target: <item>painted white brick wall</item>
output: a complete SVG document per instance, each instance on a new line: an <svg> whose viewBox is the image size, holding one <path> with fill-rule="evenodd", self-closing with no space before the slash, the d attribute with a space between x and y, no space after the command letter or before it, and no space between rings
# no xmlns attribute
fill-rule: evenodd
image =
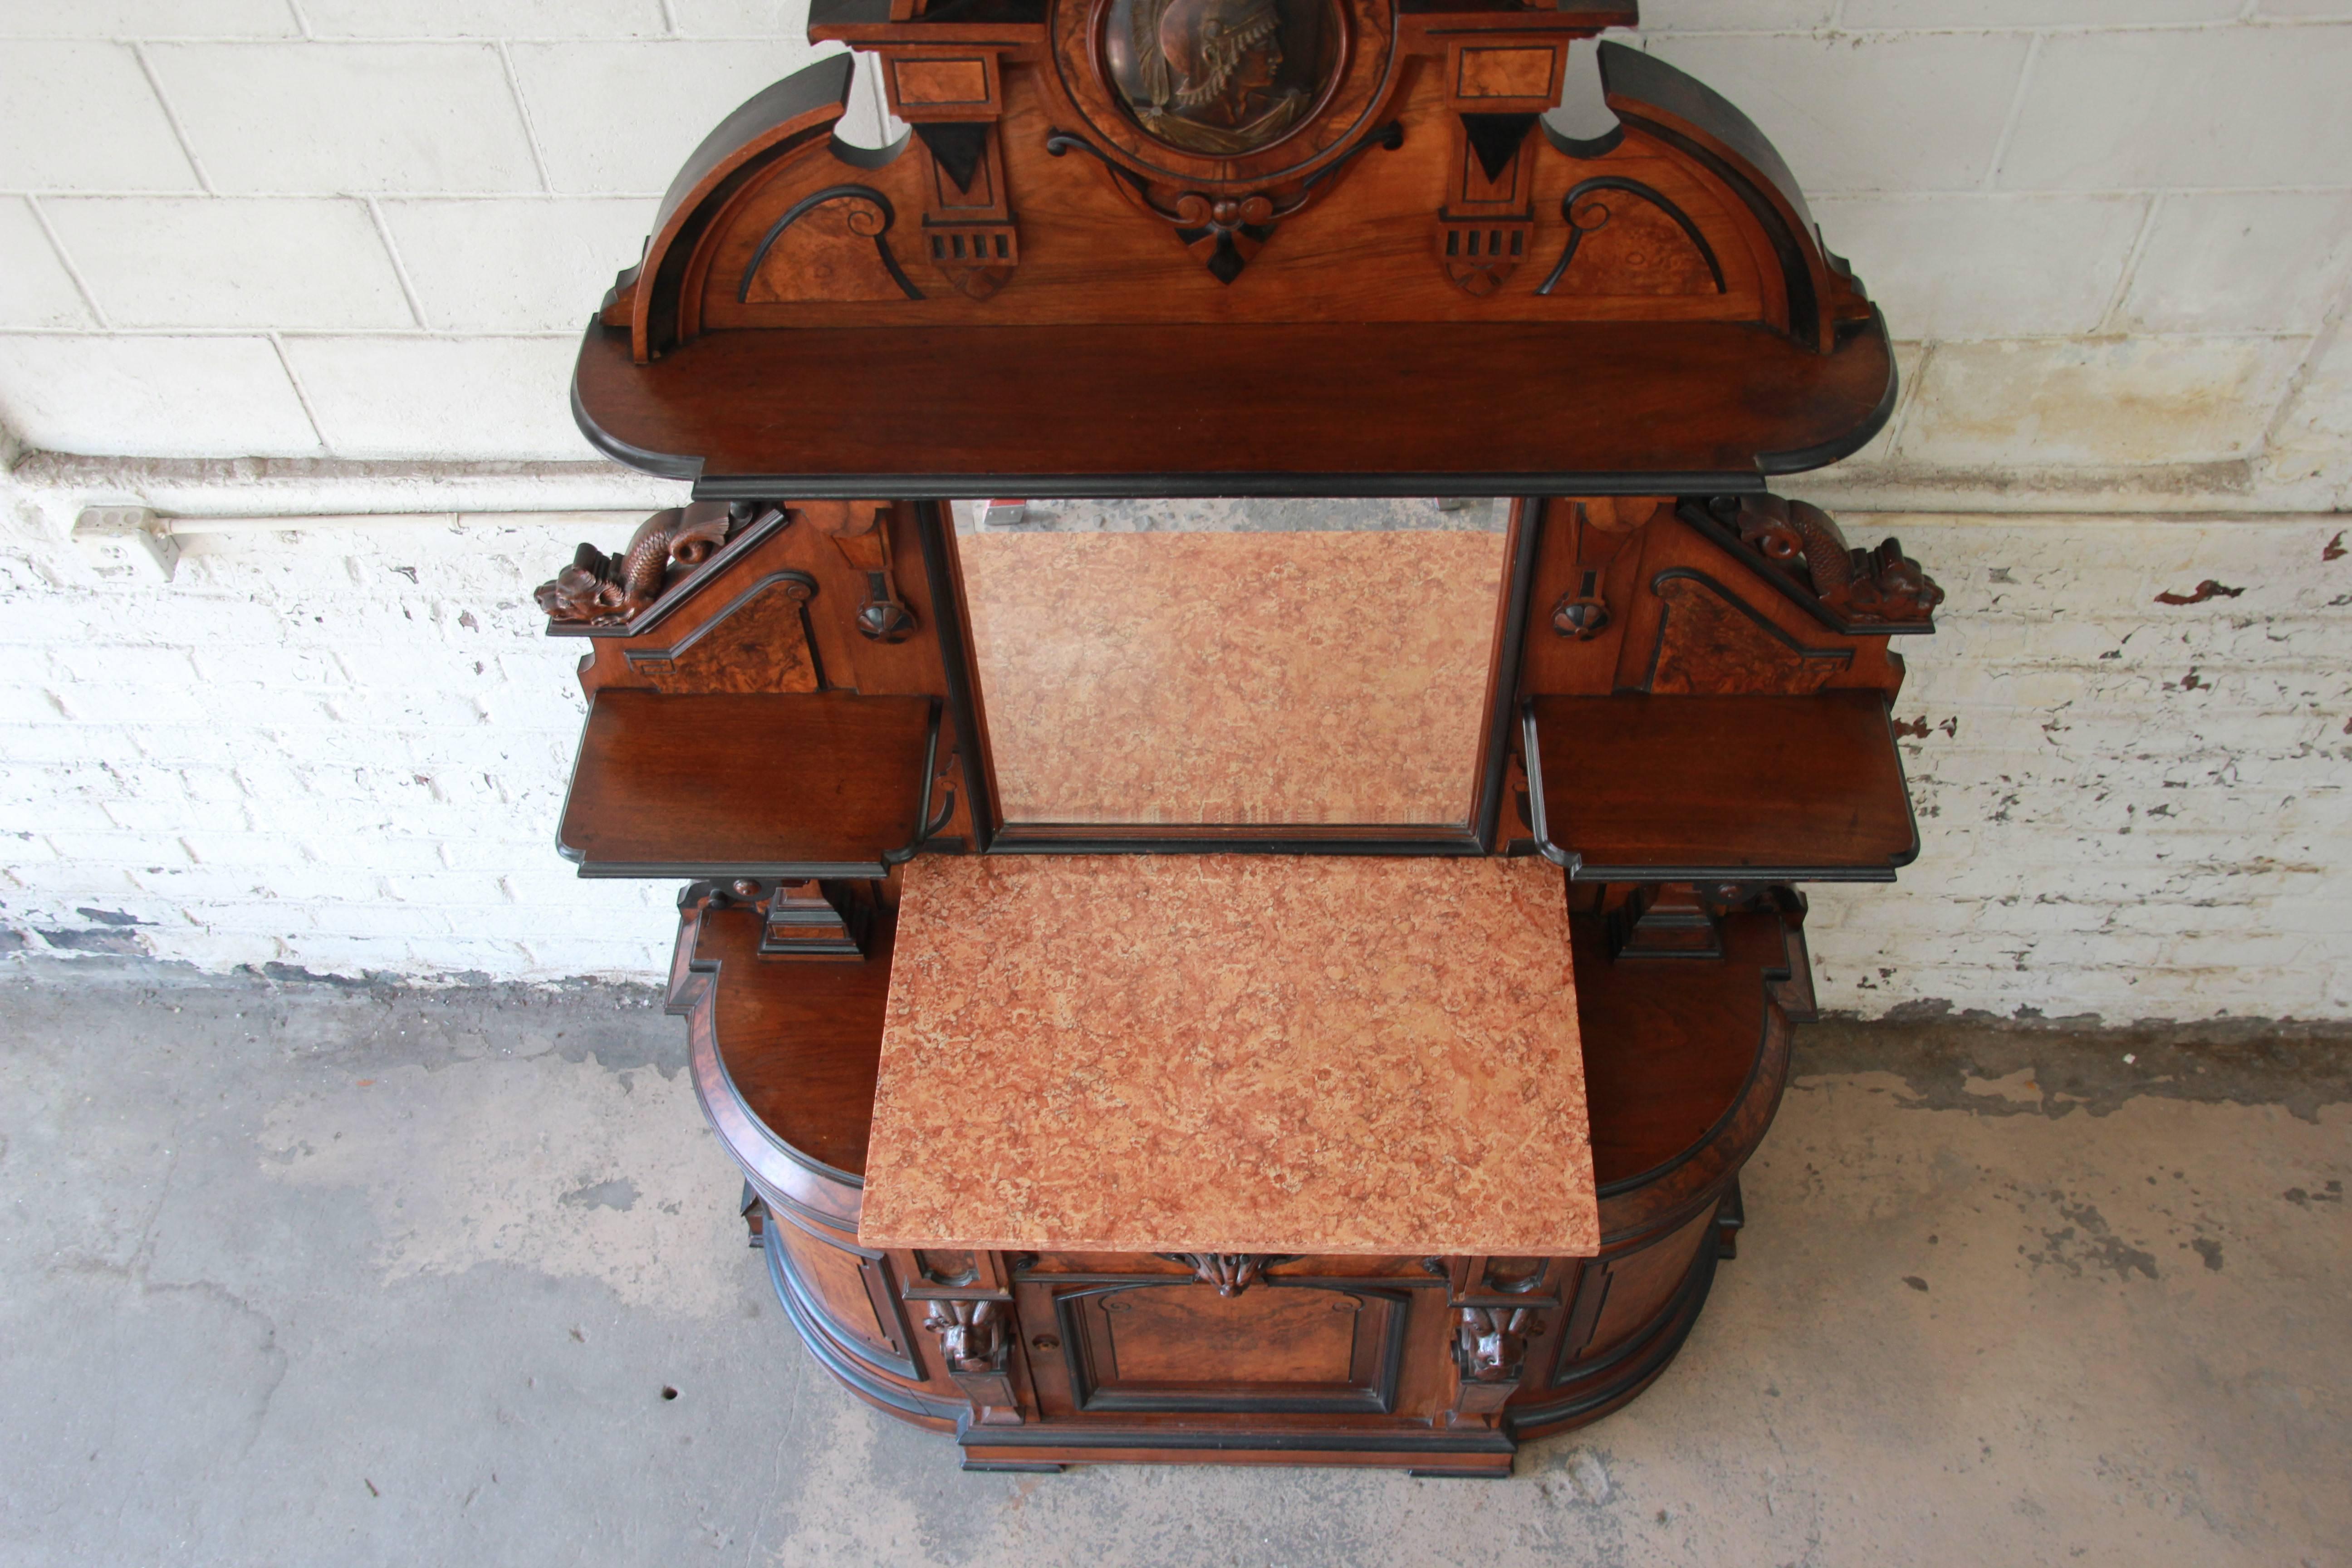
<svg viewBox="0 0 2352 1568"><path fill-rule="evenodd" d="M805 43L804 6L691 0L0 0L0 422L36 450L201 458L249 456L446 461L597 460L570 423L564 391L579 331L616 271L635 259L660 193L700 137L740 100L826 52ZM883 139L878 95L861 79L845 134L872 144Z"/></svg>
<svg viewBox="0 0 2352 1568"><path fill-rule="evenodd" d="M528 591L568 554L580 525L506 518L286 535L194 536L170 585L98 584L58 538L60 521L20 515L0 549L0 652L18 676L0 695L0 921L27 951L131 951L215 967L241 963L542 979L588 972L652 977L666 956L674 886L578 881L551 847L583 708L572 675L578 644L547 638ZM1847 515L1855 538L1894 528L1948 589L1940 634L1914 645L1899 716L1924 836L1922 857L1895 887L1814 890L1814 949L1824 1005L1874 1014L1908 1003L2109 1018L2352 1015L2352 561L2334 520ZM2166 606L2209 578L2237 594Z"/></svg>

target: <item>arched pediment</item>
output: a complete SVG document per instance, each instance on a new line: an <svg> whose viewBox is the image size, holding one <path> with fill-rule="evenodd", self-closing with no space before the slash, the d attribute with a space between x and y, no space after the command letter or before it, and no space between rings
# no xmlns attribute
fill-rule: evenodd
<svg viewBox="0 0 2352 1568"><path fill-rule="evenodd" d="M1616 131L1581 142L1543 129L1574 41L1633 16L1622 11L1496 11L1465 0L1027 0L902 16L907 1L846 0L816 10L811 36L871 51L908 139L876 152L838 140L852 73L846 55L818 62L745 103L697 152L665 198L644 258L606 300L584 356L574 400L590 437L625 460L774 494L787 474L865 489L891 471L857 435L877 418L926 430L930 460L895 476L961 493L992 493L991 469L1085 489L1086 463L1013 460L987 403L1021 381L1013 436L1108 416L1107 398L1226 448L1220 458L1124 460L1160 479L1202 466L1269 486L1382 466L1344 439L1263 458L1229 439L1236 420L1255 429L1302 398L1377 426L1382 404L1428 416L1467 402L1487 434L1437 423L1462 461L1414 461L1395 476L1466 469L1507 489L1569 481L1593 490L1604 458L1643 493L1813 466L1861 447L1892 407L1894 369L1884 330L1857 281L1824 247L1788 166L1749 121L1703 84L1643 53L1603 42L1599 70ZM700 387L759 381L761 407L693 413L666 362L691 351ZM831 405L794 413L810 429L763 451L787 380ZM1492 388L1514 384L1553 418L1496 425ZM1680 435L1639 429L1680 408ZM1058 375L1068 398L1024 385ZM1346 347L1313 334L1346 327Z"/></svg>

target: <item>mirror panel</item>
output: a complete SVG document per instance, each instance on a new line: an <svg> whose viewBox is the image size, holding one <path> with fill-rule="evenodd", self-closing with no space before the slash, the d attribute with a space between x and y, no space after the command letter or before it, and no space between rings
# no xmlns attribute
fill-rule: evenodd
<svg viewBox="0 0 2352 1568"><path fill-rule="evenodd" d="M1132 826L1467 826L1474 805L1506 566L1508 500L1255 500L955 501L957 543L1003 824Z"/></svg>

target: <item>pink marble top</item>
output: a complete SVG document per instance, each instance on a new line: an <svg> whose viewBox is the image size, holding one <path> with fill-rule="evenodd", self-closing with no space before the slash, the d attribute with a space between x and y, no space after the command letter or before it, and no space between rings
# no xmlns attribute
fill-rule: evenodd
<svg viewBox="0 0 2352 1568"><path fill-rule="evenodd" d="M1593 1255L1598 1222L1562 875L1539 860L1212 856L921 858L906 867L859 1233L866 1246L1358 1254Z"/></svg>

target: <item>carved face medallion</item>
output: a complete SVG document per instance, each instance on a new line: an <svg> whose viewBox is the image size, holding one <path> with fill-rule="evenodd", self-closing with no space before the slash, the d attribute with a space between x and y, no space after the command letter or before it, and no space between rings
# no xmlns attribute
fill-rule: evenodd
<svg viewBox="0 0 2352 1568"><path fill-rule="evenodd" d="M1170 146L1208 156L1236 156L1267 147L1295 131L1329 88L1339 67L1337 28L1328 25L1322 0L1112 0L1102 41L1110 75L1127 110L1149 134Z"/></svg>

